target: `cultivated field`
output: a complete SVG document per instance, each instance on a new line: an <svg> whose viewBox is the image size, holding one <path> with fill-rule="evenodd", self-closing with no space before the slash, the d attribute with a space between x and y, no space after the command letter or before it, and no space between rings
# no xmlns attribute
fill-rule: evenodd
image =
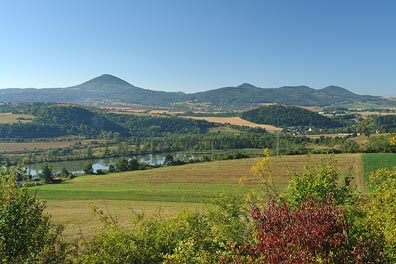
<svg viewBox="0 0 396 264"><path fill-rule="evenodd" d="M0 124L9 123L18 123L18 122L22 123L26 123L31 122L34 117L35 116L22 114L4 113L0 113Z"/></svg>
<svg viewBox="0 0 396 264"><path fill-rule="evenodd" d="M259 158L248 159L207 162L148 170L109 174L100 176L80 176L63 184L55 185L47 185L31 188L32 192L37 193L38 197L47 201L48 211L53 217L54 221L65 225L65 234L68 239L74 239L79 237L81 232L85 236L89 236L99 225L98 219L92 216L92 206L98 206L106 212L107 210L123 224L127 225L134 213L159 214L168 215L184 209L199 210L205 210L210 206L209 202L218 197L220 193L231 193L242 195L253 189L258 190L262 189L253 175L250 168L259 161ZM326 156L322 155L314 155L312 156L283 156L272 159L272 167L275 184L279 190L285 188L289 181L289 171L294 172L301 171L308 160L317 163ZM335 155L340 169L346 174L349 169L355 173L355 183L359 189L364 189L360 154ZM249 185L242 185L238 183L243 176L248 176L251 180Z"/></svg>
<svg viewBox="0 0 396 264"><path fill-rule="evenodd" d="M24 151L45 150L53 148L62 148L69 147L73 145L78 141L83 145L89 145L91 144L91 140L81 140L83 141L75 140L61 140L57 141L47 141L25 142L0 142L0 152L7 152Z"/></svg>
<svg viewBox="0 0 396 264"><path fill-rule="evenodd" d="M283 129L271 125L267 125L254 123L243 119L239 117L206 117L186 116L182 116L183 118L187 118L199 120L205 120L209 122L211 122L223 124L228 124L240 126L245 126L249 127L256 128L258 127L263 128L270 132L278 131Z"/></svg>

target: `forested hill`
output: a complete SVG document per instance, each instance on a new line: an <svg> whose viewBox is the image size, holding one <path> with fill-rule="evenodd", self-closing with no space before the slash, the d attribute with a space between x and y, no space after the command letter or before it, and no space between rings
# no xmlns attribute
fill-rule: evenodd
<svg viewBox="0 0 396 264"><path fill-rule="evenodd" d="M189 99L196 102L206 102L221 106L226 105L245 106L266 103L275 103L289 105L322 106L334 104L360 102L387 103L391 103L384 99L376 96L360 95L355 94L343 88L336 86L329 86L325 88L317 90L306 86L286 86L278 88L260 88L246 83L236 87L227 87L189 95Z"/></svg>
<svg viewBox="0 0 396 264"><path fill-rule="evenodd" d="M93 138L114 138L122 136L151 137L161 137L173 134L203 134L209 132L209 128L215 127L216 124L201 120L196 120L181 118L161 116L137 116L129 114L119 114L111 113L101 110L81 107L76 105L36 103L32 104L0 105L0 113L28 114L32 116L27 122L5 123L0 123L0 138L43 138L64 136L77 135Z"/></svg>
<svg viewBox="0 0 396 264"><path fill-rule="evenodd" d="M71 87L66 89L72 90L79 94L82 102L82 99L85 103L102 101L106 100L114 102L119 102L140 104L147 105L166 105L183 100L184 94L182 93L171 92L155 91L141 88L134 86L119 78L108 74L105 74L79 85Z"/></svg>
<svg viewBox="0 0 396 264"><path fill-rule="evenodd" d="M307 105L323 106L341 103L368 102L383 104L391 104L393 103L380 97L355 94L343 88L335 86L329 86L325 88L317 90L306 86L288 86L277 88L261 88L245 83L236 87L227 87L201 92L191 94L187 94L180 92L167 92L150 90L137 87L117 77L107 74L105 74L78 85L66 88L26 89L0 89L0 102L43 102L74 103L94 106L107 104L122 103L136 104L154 106L171 106L186 105L186 103L199 103L215 106L233 108L237 108L255 106L264 103L276 103L290 105Z"/></svg>
<svg viewBox="0 0 396 264"><path fill-rule="evenodd" d="M323 128L334 127L340 126L340 124L332 119L319 114L299 107L293 106L273 105L269 105L271 106L266 106L247 111L241 114L241 117L252 122L263 124L269 124L280 127L306 126Z"/></svg>
<svg viewBox="0 0 396 264"><path fill-rule="evenodd" d="M52 124L72 133L80 130L93 129L99 131L111 131L120 133L122 135L128 134L128 130L120 125L107 119L105 116L100 115L100 114L81 107L70 105L50 105L37 108L32 110L32 114L36 117L35 122L42 124Z"/></svg>
<svg viewBox="0 0 396 264"><path fill-rule="evenodd" d="M76 86L64 88L57 88L35 89L34 88L24 89L15 88L11 89L0 89L0 102L22 103L31 102L45 102L68 103L73 103L89 105L95 105L117 103L130 103L155 106L168 105L175 102L184 100L184 93L155 91L141 88L134 86L127 82L110 74L105 74Z"/></svg>

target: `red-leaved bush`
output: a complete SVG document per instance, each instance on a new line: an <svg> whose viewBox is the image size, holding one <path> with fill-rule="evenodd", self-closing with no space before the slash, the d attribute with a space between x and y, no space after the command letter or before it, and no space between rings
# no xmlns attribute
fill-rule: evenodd
<svg viewBox="0 0 396 264"><path fill-rule="evenodd" d="M256 206L252 206L252 216L255 221L256 226L254 234L254 242L251 244L246 244L241 247L235 247L238 258L234 259L234 263L346 263L359 263L354 261L355 257L347 236L348 232L343 209L331 203L330 199L325 203L309 198L300 204L296 210L292 209L283 201L278 205L272 197L263 210Z"/></svg>

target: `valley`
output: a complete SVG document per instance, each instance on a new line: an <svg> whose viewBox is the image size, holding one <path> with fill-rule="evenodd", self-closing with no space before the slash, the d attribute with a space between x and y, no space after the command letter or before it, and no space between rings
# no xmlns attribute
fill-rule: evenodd
<svg viewBox="0 0 396 264"><path fill-rule="evenodd" d="M373 97L351 97L365 102L351 101L326 105L300 104L294 100L284 104L262 101L252 103L248 100L214 99L218 92L224 92L225 88L195 95L177 94L174 98L169 94L162 94L166 99L160 106L151 99L138 106L135 101L122 102L115 97L98 102L93 99L76 102L72 100L52 102L26 102L5 102L0 104L0 162L5 173L10 168L17 168L17 186L45 203L45 213L51 214L51 222L63 226L62 239L71 244L93 241L113 224L120 230L134 230L141 225L177 218L184 214L196 214L206 218L215 211L242 204L245 209L237 214L247 218L248 204L267 203L269 197L288 193L298 177L313 177L305 180L306 188L327 188L323 181L330 180L338 192L351 192L366 196L375 190L370 180L373 171L396 166L395 154L396 112L392 102ZM112 76L102 76L78 86L64 89L87 93L94 92L106 98L105 89L115 89L114 95L123 93L131 85ZM316 92L307 87L287 87L271 90L274 94L285 90L289 95L300 96L302 91L317 94L329 93L331 100L352 94L335 86ZM251 90L258 94L262 89L245 84L227 92L244 94ZM229 197L234 205L225 205L222 197ZM155 96L153 91L144 91Z"/></svg>

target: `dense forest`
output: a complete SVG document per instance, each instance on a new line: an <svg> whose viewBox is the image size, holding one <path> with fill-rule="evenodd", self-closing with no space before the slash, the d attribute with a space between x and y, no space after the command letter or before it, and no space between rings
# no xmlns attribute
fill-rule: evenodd
<svg viewBox="0 0 396 264"><path fill-rule="evenodd" d="M242 118L250 121L261 124L268 124L280 127L287 127L298 126L313 127L324 128L335 127L339 127L340 123L332 119L311 111L298 107L293 106L273 105L265 106L244 112L241 115Z"/></svg>

